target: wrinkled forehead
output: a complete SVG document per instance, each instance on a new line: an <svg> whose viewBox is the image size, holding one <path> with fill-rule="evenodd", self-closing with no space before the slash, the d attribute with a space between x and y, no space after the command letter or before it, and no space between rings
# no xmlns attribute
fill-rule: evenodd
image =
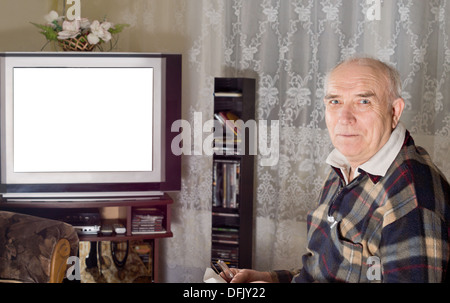
<svg viewBox="0 0 450 303"><path fill-rule="evenodd" d="M374 66L367 65L363 65L356 63L348 63L339 66L331 72L329 76L326 94L336 93L343 90L349 90L357 88L361 90L369 91L375 94L379 97L385 97L388 93L388 81L382 70Z"/></svg>

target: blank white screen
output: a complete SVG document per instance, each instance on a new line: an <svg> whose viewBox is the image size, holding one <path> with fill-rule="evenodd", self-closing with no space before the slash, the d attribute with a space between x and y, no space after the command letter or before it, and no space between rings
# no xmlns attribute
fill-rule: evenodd
<svg viewBox="0 0 450 303"><path fill-rule="evenodd" d="M152 171L153 97L153 68L14 68L14 172L97 172Z"/></svg>

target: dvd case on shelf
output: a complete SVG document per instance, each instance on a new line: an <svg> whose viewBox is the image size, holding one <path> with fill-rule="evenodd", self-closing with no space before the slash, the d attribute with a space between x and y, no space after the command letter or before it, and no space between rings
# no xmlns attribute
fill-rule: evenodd
<svg viewBox="0 0 450 303"><path fill-rule="evenodd" d="M133 235L138 234L165 233L166 231L163 226L164 215L165 214L158 209L152 208L146 209L136 209L133 211L132 222L131 226Z"/></svg>
<svg viewBox="0 0 450 303"><path fill-rule="evenodd" d="M227 160L215 159L213 165L213 206L228 208L239 208L239 189L240 167L240 160Z"/></svg>
<svg viewBox="0 0 450 303"><path fill-rule="evenodd" d="M239 250L238 246L213 246L212 249L211 254L212 252L211 259L214 264L218 260L222 260L230 267L238 268L239 258Z"/></svg>

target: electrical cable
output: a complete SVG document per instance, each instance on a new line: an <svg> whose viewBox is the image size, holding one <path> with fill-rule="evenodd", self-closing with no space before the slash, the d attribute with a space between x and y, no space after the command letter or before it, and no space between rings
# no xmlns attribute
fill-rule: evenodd
<svg viewBox="0 0 450 303"><path fill-rule="evenodd" d="M125 255L122 260L118 260L116 255L117 249L117 243L115 242L111 242L111 255L115 265L116 265L116 267L120 269L124 267L126 263L128 255L129 245L129 241L126 241L126 248Z"/></svg>

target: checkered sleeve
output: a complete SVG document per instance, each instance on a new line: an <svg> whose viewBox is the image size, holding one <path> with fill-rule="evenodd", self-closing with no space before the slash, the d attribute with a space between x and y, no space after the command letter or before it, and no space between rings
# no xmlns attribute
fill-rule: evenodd
<svg viewBox="0 0 450 303"><path fill-rule="evenodd" d="M420 283L429 282L439 282L443 281L445 274L444 269L447 268L447 264L449 257L449 249L447 241L448 237L448 231L446 225L436 213L428 209L418 207L408 213L387 226L383 229L380 246L381 256L381 262L383 270L383 282L416 282Z"/></svg>

